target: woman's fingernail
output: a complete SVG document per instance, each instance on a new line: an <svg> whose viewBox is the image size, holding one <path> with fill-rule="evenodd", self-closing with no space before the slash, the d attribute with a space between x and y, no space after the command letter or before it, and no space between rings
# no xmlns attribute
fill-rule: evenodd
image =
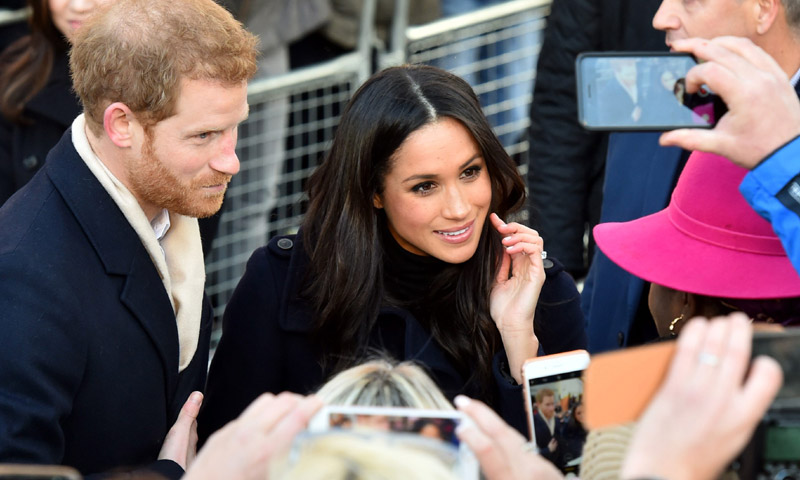
<svg viewBox="0 0 800 480"><path fill-rule="evenodd" d="M457 407L462 408L466 407L471 401L472 400L468 397L463 395L457 395L454 400L454 403Z"/></svg>

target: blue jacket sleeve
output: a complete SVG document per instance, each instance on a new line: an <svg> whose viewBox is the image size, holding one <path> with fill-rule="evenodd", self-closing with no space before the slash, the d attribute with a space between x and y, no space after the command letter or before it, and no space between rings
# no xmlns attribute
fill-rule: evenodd
<svg viewBox="0 0 800 480"><path fill-rule="evenodd" d="M797 137L774 153L746 175L740 186L740 191L748 202L760 215L771 223L774 230L780 239L796 271L800 272L800 137Z"/></svg>

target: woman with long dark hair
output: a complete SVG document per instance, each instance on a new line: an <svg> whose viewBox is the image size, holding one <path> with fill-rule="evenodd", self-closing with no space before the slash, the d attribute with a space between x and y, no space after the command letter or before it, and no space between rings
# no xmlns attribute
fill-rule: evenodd
<svg viewBox="0 0 800 480"><path fill-rule="evenodd" d="M536 232L518 223L502 221L524 204L524 184L515 166L492 131L470 86L461 79L435 67L408 66L389 68L373 76L355 94L343 114L329 155L308 181L309 209L297 236L278 237L254 253L225 313L223 335L211 367L204 410L199 423L201 439L238 415L259 393L287 390L302 393L313 391L332 374L378 353L422 364L450 399L462 392L489 401L510 423L525 428L520 388L522 362L533 356L585 347L586 340L576 287L560 265L542 256L543 241Z"/></svg>
<svg viewBox="0 0 800 480"><path fill-rule="evenodd" d="M67 0L28 0L32 12L29 21L30 33L11 44L0 55L0 206L4 203L13 193L27 183L44 163L47 154L81 111L80 103L72 91L68 63L69 41L75 31L83 23L96 7L110 0L90 0L78 2Z"/></svg>

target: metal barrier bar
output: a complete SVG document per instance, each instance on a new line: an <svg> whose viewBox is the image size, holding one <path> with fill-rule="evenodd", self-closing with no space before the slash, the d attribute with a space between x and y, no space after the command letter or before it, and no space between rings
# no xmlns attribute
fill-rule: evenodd
<svg viewBox="0 0 800 480"><path fill-rule="evenodd" d="M472 85L493 128L508 152L518 160L521 174L527 174L526 153L528 149L526 134L530 121L529 112L536 73L536 65L552 0L512 0L461 15L443 19L426 25L408 27L405 31L405 61L409 63L424 63L442 67L465 79ZM387 59L387 63L392 62L398 63L396 55Z"/></svg>
<svg viewBox="0 0 800 480"><path fill-rule="evenodd" d="M19 9L14 10L8 9L0 9L0 27L8 25L15 23L22 22L26 21L31 12L30 7L26 7Z"/></svg>
<svg viewBox="0 0 800 480"><path fill-rule="evenodd" d="M218 232L206 262L206 292L211 297L217 315L221 315L234 289L244 272L247 261L254 250L266 244L270 237L280 234L293 233L300 225L305 208L305 182L328 148L343 109L355 90L371 74L370 63L376 0L366 0L362 13L360 37L356 51L323 63L253 82L248 86L249 118L240 126L237 153L240 159L240 172L232 179L223 205Z"/></svg>

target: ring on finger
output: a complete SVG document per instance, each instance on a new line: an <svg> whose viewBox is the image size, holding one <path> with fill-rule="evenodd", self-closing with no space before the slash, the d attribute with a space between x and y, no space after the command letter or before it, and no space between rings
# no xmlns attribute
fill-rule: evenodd
<svg viewBox="0 0 800 480"><path fill-rule="evenodd" d="M714 354L707 352L701 352L698 357L699 364L707 365L712 367L716 367L720 361L718 356Z"/></svg>

